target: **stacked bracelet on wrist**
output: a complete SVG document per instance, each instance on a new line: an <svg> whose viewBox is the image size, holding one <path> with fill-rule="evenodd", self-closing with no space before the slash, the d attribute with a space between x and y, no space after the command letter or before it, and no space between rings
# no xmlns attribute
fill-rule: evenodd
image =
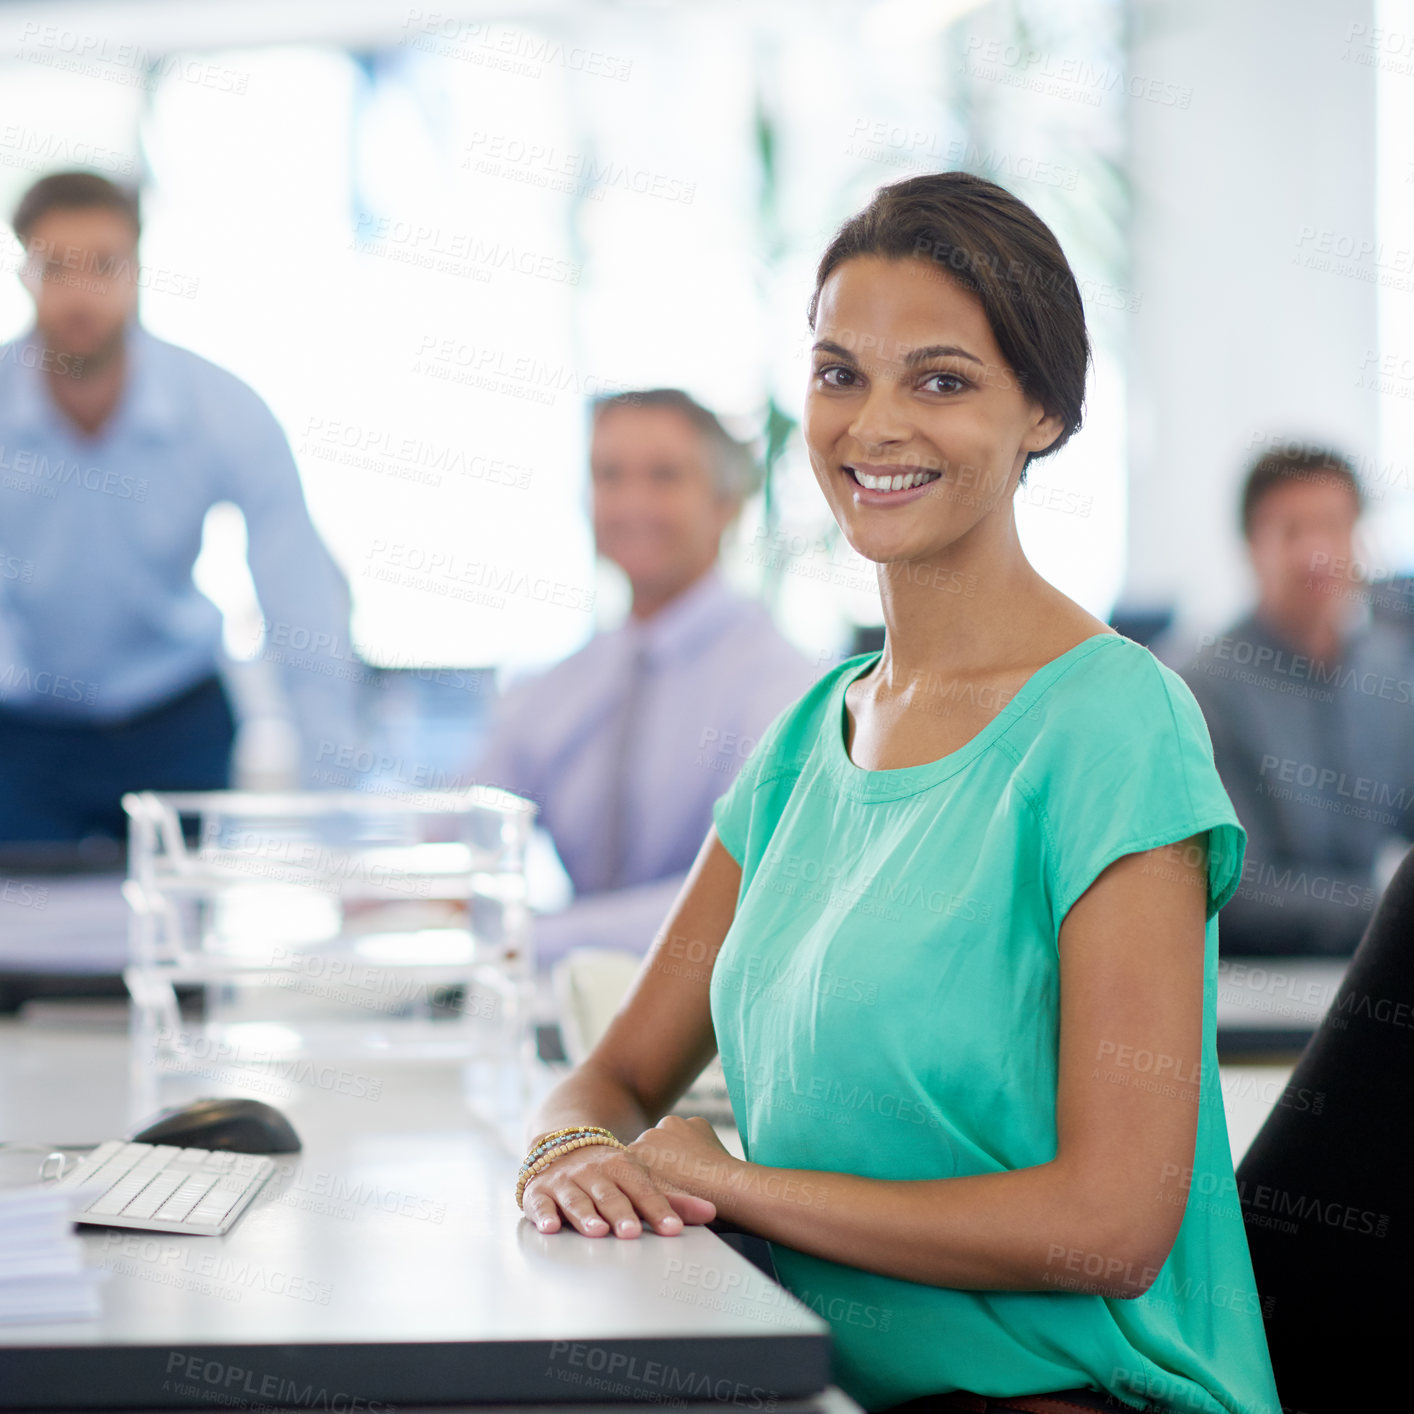
<svg viewBox="0 0 1414 1414"><path fill-rule="evenodd" d="M529 1152L519 1168L515 1193L516 1208L521 1208L525 1188L529 1181L555 1161L574 1149L594 1145L607 1145L621 1149L626 1148L607 1128L585 1125L565 1128L543 1137Z"/></svg>
<svg viewBox="0 0 1414 1414"><path fill-rule="evenodd" d="M569 1139L577 1138L592 1134L613 1138L612 1132L602 1126L580 1125L560 1129L544 1136L530 1151L521 1165L521 1171L525 1170L543 1153Z"/></svg>

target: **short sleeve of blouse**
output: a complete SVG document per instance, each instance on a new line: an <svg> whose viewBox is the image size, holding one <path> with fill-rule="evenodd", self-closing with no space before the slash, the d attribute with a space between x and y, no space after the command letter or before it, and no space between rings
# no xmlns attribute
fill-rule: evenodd
<svg viewBox="0 0 1414 1414"><path fill-rule="evenodd" d="M758 789L763 783L797 773L811 749L822 724L821 714L838 674L858 663L854 659L827 673L770 722L730 786L714 803L712 816L718 837L736 862L746 870L752 834L767 835L774 826L774 819L764 818L770 814L770 802L764 802Z"/></svg>
<svg viewBox="0 0 1414 1414"><path fill-rule="evenodd" d="M771 770L776 757L786 719L794 709L793 705L783 710L766 729L726 792L717 799L712 808L712 817L717 834L724 847L737 863L744 867L753 809L753 801L757 786Z"/></svg>
<svg viewBox="0 0 1414 1414"><path fill-rule="evenodd" d="M712 808L712 816L717 835L726 850L740 866L744 861L746 836L749 822L750 802L759 770L762 743L758 742L747 761L736 775L727 791L716 800Z"/></svg>
<svg viewBox="0 0 1414 1414"><path fill-rule="evenodd" d="M1139 645L1124 645L1100 659L1086 689L1071 694L1047 756L1038 798L1045 822L1057 925L1106 867L1124 855L1157 848L1206 833L1208 848L1208 891L1206 916L1211 919L1229 900L1240 882L1247 838L1214 765L1211 739L1197 703L1184 681Z"/></svg>

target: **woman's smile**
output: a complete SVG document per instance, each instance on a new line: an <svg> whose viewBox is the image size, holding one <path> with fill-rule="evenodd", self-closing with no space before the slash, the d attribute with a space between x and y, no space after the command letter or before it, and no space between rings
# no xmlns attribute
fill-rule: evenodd
<svg viewBox="0 0 1414 1414"><path fill-rule="evenodd" d="M894 464L879 464L857 461L841 465L842 473L851 484L856 504L866 506L895 506L909 504L927 494L927 488L942 477L940 471Z"/></svg>

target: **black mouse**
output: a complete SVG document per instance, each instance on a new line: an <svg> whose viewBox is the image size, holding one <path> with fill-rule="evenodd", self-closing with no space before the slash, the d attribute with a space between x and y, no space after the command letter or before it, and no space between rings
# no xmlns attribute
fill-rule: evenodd
<svg viewBox="0 0 1414 1414"><path fill-rule="evenodd" d="M129 1136L131 1142L229 1151L250 1154L290 1153L301 1150L301 1142L289 1122L277 1109L259 1100L237 1097L224 1097L198 1100L182 1107L165 1111L143 1128Z"/></svg>

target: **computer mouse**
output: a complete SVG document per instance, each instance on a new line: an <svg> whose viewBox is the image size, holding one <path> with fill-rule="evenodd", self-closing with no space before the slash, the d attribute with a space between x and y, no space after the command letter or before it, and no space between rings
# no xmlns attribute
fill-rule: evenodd
<svg viewBox="0 0 1414 1414"><path fill-rule="evenodd" d="M259 1100L237 1097L223 1097L198 1100L181 1107L165 1111L145 1127L128 1136L132 1142L229 1151L250 1154L290 1153L301 1150L301 1142L290 1123L277 1109Z"/></svg>

